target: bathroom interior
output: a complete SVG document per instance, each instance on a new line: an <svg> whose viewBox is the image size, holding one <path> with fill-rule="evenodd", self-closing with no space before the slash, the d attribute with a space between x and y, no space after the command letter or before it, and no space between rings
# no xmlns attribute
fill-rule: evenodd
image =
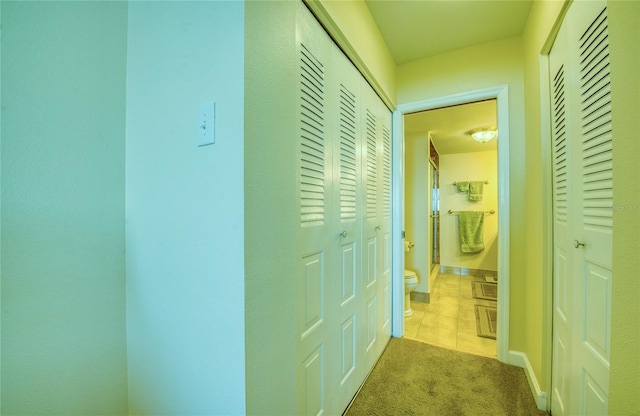
<svg viewBox="0 0 640 416"><path fill-rule="evenodd" d="M496 100L486 100L466 104L441 108L405 115L405 337L434 345L489 357L496 357L498 261L498 197L497 123Z"/></svg>

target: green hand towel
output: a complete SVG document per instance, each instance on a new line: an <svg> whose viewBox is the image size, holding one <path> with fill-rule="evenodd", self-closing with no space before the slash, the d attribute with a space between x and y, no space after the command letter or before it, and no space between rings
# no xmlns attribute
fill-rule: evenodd
<svg viewBox="0 0 640 416"><path fill-rule="evenodd" d="M473 201L480 201L482 200L483 192L483 181L472 181L470 182L469 183L469 193L468 200Z"/></svg>
<svg viewBox="0 0 640 416"><path fill-rule="evenodd" d="M461 182L456 182L457 190L460 192L468 192L469 190L469 183L468 181L465 181Z"/></svg>
<svg viewBox="0 0 640 416"><path fill-rule="evenodd" d="M483 231L484 211L459 211L459 236L461 251L465 253L476 253L484 250L483 235Z"/></svg>

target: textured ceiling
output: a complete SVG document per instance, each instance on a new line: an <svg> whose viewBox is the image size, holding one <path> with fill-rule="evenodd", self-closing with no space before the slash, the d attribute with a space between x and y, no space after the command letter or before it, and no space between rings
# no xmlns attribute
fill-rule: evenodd
<svg viewBox="0 0 640 416"><path fill-rule="evenodd" d="M413 133L430 133L435 146L440 154L451 154L497 150L497 140L492 140L486 143L479 143L473 140L468 133L472 129L497 125L496 108L496 99L442 108L405 115L404 120L405 135L409 136Z"/></svg>
<svg viewBox="0 0 640 416"><path fill-rule="evenodd" d="M400 65L420 59L505 38L521 35L525 27L532 1L527 0L364 0L396 64ZM484 144L474 142L466 132L472 129L496 124L496 100L482 102L428 111L405 116L405 130L406 134L418 132L430 132L438 151L442 154L461 153L492 150L497 148L496 139Z"/></svg>
<svg viewBox="0 0 640 416"><path fill-rule="evenodd" d="M380 31L395 62L399 65L419 59L455 50L519 35L523 32L532 2L531 0L505 0L501 1L479 0L364 0Z"/></svg>

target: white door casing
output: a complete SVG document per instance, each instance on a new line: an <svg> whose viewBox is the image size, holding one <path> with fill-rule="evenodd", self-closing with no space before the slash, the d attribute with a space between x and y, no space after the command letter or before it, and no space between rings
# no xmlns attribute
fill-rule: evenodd
<svg viewBox="0 0 640 416"><path fill-rule="evenodd" d="M404 227L404 130L403 118L405 114L489 99L497 99L498 129L499 133L498 150L498 269L501 278L498 286L497 357L499 361L510 362L509 349L509 251L510 243L509 170L509 138L510 134L509 111L509 91L507 85L494 87L399 105L393 116L392 164L393 168L393 204L392 263L393 267L392 290L393 301L392 308L392 336L401 338L404 334L404 244L402 234Z"/></svg>

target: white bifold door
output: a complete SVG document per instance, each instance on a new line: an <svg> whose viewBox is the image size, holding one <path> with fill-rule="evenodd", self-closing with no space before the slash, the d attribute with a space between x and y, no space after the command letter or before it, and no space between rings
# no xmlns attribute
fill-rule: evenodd
<svg viewBox="0 0 640 416"><path fill-rule="evenodd" d="M613 191L612 186L612 149L614 133L611 128L611 113L608 29L606 3L602 1L574 1L567 14L550 53L551 104L552 114L554 253L552 392L551 409L554 415L606 415L608 410L612 260Z"/></svg>
<svg viewBox="0 0 640 416"><path fill-rule="evenodd" d="M297 197L299 201L295 284L297 288L297 414L342 414L388 342L391 332L391 113L358 71L334 43L307 9L301 3L296 24L297 49L295 55L298 71L292 79L296 91L298 128L297 171Z"/></svg>

